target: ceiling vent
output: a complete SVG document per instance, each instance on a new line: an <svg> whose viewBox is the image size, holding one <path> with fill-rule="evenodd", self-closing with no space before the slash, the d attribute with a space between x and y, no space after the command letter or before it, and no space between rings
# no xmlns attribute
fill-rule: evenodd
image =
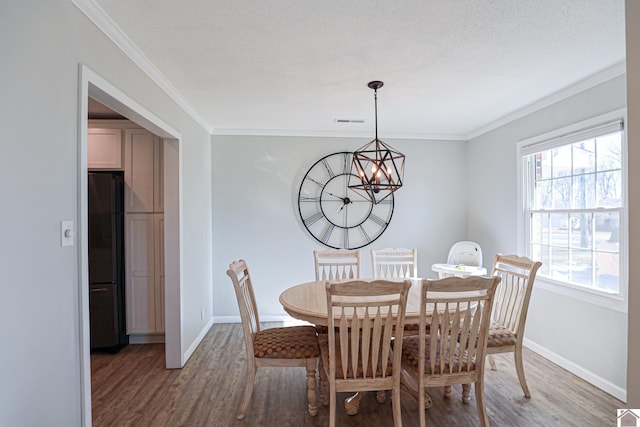
<svg viewBox="0 0 640 427"><path fill-rule="evenodd" d="M366 121L363 119L334 119L334 122L337 123L363 123Z"/></svg>

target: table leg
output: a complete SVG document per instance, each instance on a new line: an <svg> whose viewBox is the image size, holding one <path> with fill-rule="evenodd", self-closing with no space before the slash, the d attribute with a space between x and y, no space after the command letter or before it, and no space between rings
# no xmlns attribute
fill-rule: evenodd
<svg viewBox="0 0 640 427"><path fill-rule="evenodd" d="M311 416L316 416L318 412L317 399L316 377L316 373L317 363L316 359L307 359L307 364L306 368L307 372L307 388L308 410Z"/></svg>

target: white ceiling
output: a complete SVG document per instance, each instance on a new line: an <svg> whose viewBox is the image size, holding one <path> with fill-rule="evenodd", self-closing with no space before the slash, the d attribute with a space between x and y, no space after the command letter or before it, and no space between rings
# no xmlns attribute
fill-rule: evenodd
<svg viewBox="0 0 640 427"><path fill-rule="evenodd" d="M380 137L464 138L479 133L508 116L528 108L550 96L599 73L619 74L625 71L624 0L318 0L74 0L78 3L97 3L111 19L108 26L119 27L151 63L156 75L213 134L350 135L373 135L374 123L373 91L366 86L370 80L383 80L385 86L378 91L378 125ZM335 123L335 119L366 120L361 124Z"/></svg>

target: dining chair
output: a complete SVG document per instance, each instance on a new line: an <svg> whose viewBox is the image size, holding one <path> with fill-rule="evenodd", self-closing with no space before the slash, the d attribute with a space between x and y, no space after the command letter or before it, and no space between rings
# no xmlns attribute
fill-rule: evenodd
<svg viewBox="0 0 640 427"><path fill-rule="evenodd" d="M456 385L463 384L463 402L468 402L470 384L475 382L475 392L478 413L482 426L489 426L484 394L484 356L492 306L499 277L488 277L472 276L463 278L455 276L436 280L422 280L420 311L419 335L406 337L402 342L402 368L411 379L412 386L417 385L420 427L426 426L425 401L425 388ZM408 386L406 378L403 383Z"/></svg>
<svg viewBox="0 0 640 427"><path fill-rule="evenodd" d="M529 303L533 286L537 272L543 263L522 256L496 254L494 261L492 275L502 279L497 290L488 337L487 352L491 369L496 370L495 362L492 355L499 353L513 352L516 370L520 384L526 397L530 397L530 393L525 376L522 355L523 338Z"/></svg>
<svg viewBox="0 0 640 427"><path fill-rule="evenodd" d="M315 272L316 281L327 280L348 280L360 278L360 250L336 249L327 249L325 250L314 250Z"/></svg>
<svg viewBox="0 0 640 427"><path fill-rule="evenodd" d="M398 281L378 280L367 282L355 280L346 282L326 282L327 303L329 331L336 332L319 335L320 351L320 375L321 393L325 402L329 392L330 426L335 427L336 411L336 393L347 391L365 391L392 390L393 423L397 427L402 425L400 398L401 353L391 351L391 343L393 339L402 339L408 289L412 286L410 280Z"/></svg>
<svg viewBox="0 0 640 427"><path fill-rule="evenodd" d="M386 248L384 249L371 249L373 273L373 278L406 278L417 277L417 249L395 248Z"/></svg>
<svg viewBox="0 0 640 427"><path fill-rule="evenodd" d="M233 283L239 307L242 322L247 360L247 373L243 395L237 414L238 419L244 418L253 390L254 382L257 369L261 367L305 367L307 374L307 388L308 410L311 416L317 415L316 370L319 358L319 352L318 341L315 328L311 326L296 326L261 329L251 278L247 265L244 259L230 263L227 273Z"/></svg>

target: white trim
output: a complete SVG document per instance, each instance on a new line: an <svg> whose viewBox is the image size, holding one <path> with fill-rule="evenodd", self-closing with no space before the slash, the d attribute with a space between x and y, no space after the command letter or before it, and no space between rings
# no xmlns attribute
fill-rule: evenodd
<svg viewBox="0 0 640 427"><path fill-rule="evenodd" d="M623 161L627 162L622 167L623 193L624 201L620 232L620 253L625 255L620 257L621 264L621 271L619 295L612 295L556 281L544 277L539 273L536 279L536 286L549 291L574 298L624 313L628 312L628 242L628 184L627 133L623 131L622 138ZM527 204L527 192L523 190L525 185L529 186L527 174L523 171L526 147L538 144L576 132L619 120L626 126L626 108L622 108L541 134L518 141L516 146L517 186L517 246L520 253L528 253L526 233L527 232L524 217Z"/></svg>
<svg viewBox="0 0 640 427"><path fill-rule="evenodd" d="M133 334L129 335L129 344L135 345L140 344L148 344L161 343L165 343L165 336L162 332L157 334Z"/></svg>
<svg viewBox="0 0 640 427"><path fill-rule="evenodd" d="M79 285L78 334L81 407L82 425L90 426L92 422L91 403L90 337L89 333L88 254L87 182L87 162L88 98L92 97L115 111L128 117L159 136L175 141L180 149L182 134L144 108L83 64L79 64L78 117L78 244L77 248ZM182 170L182 156L178 153L178 164L173 168L171 178L177 181L179 202L170 204L165 194L166 205L165 210L165 255L169 254L166 260L165 267L167 278L167 294L171 293L176 300L171 306L165 301L165 314L166 364L167 368L181 368L186 361L181 358L182 337L181 316L182 305L180 299L182 282L182 227L179 213L182 206L181 176ZM168 210L173 216L173 221L167 216ZM168 174L166 165L167 159L165 155L165 175Z"/></svg>
<svg viewBox="0 0 640 427"><path fill-rule="evenodd" d="M210 318L196 338L185 352L182 358L186 361L191 357L212 326L214 323L214 318Z"/></svg>
<svg viewBox="0 0 640 427"><path fill-rule="evenodd" d="M374 135L371 131L360 131L356 132L338 131L314 131L298 130L236 129L214 128L212 131L212 136L255 136L308 137L329 137L352 138L363 138L372 139ZM466 141L465 135L447 134L431 134L413 133L391 132L386 132L380 135L380 139L402 139L419 140L442 141Z"/></svg>
<svg viewBox="0 0 640 427"><path fill-rule="evenodd" d="M538 143L567 135L573 133L582 131L586 129L593 128L606 123L619 120L625 123L626 119L626 108L622 108L594 117L556 129L518 141L518 148L522 151L524 147L530 146Z"/></svg>
<svg viewBox="0 0 640 427"><path fill-rule="evenodd" d="M548 96L541 99L523 108L509 114L464 136L467 141L475 138L488 132L554 104L569 98L579 93L603 83L623 75L626 73L626 61L622 61L597 73Z"/></svg>
<svg viewBox="0 0 640 427"><path fill-rule="evenodd" d="M78 130L78 207L76 232L78 237L77 244L79 296L78 306L79 320L78 318L79 342L80 386L81 424L85 426L92 426L91 397L90 333L88 282L88 210L83 208L88 205L87 194L88 184L87 171L88 173L87 155L88 115L88 94L90 78L89 73L85 72L84 66L80 66L79 77L78 103L79 107Z"/></svg>
<svg viewBox="0 0 640 427"><path fill-rule="evenodd" d="M535 286L536 289L541 289L561 295L573 298L618 312L628 314L628 304L625 297L620 295L611 295L584 287L577 286L562 282L557 282L538 274L536 277ZM622 289L622 279L620 285Z"/></svg>
<svg viewBox="0 0 640 427"><path fill-rule="evenodd" d="M523 345L545 358L588 382L622 401L626 403L627 395L626 389L616 385L581 366L536 343L525 337L523 341Z"/></svg>
<svg viewBox="0 0 640 427"><path fill-rule="evenodd" d="M302 321L285 314L270 314L268 315L259 315L260 323L273 322L281 322L286 325L303 324L309 324L308 322ZM218 316L213 318L213 324L237 323L241 323L241 319L239 315L234 316Z"/></svg>
<svg viewBox="0 0 640 427"><path fill-rule="evenodd" d="M120 49L189 115L212 135L276 136L296 136L319 137L325 136L342 137L359 137L359 133L338 132L274 130L216 129L202 117L148 58L130 39L125 33L94 0L70 0L74 5L84 14ZM407 133L387 134L386 138L403 139L450 140L468 141L497 128L589 89L626 73L626 61L622 61L616 64L550 95L464 135ZM361 135L366 138L371 134Z"/></svg>
<svg viewBox="0 0 640 427"><path fill-rule="evenodd" d="M148 58L129 38L126 34L109 16L94 0L71 0L72 3L88 18L126 55L170 97L175 102L192 118L211 135L212 126L208 124L173 85L158 69Z"/></svg>

